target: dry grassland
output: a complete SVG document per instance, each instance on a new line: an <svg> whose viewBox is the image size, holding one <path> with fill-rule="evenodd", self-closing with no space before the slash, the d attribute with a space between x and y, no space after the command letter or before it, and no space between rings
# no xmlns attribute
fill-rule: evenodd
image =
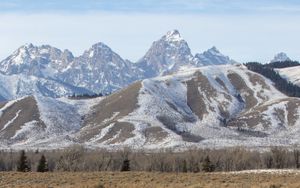
<svg viewBox="0 0 300 188"><path fill-rule="evenodd" d="M224 187L245 188L249 187L260 188L270 188L289 187L293 188L300 187L300 173L291 172L277 173L262 172L258 173L160 173L138 172L62 172L36 173L0 172L0 187L5 187L24 188L33 187L37 188L41 187L50 188L58 187L69 188L73 187L88 188L118 187L127 188L159 188L166 187L175 188L188 187L192 188L209 187L213 188Z"/></svg>

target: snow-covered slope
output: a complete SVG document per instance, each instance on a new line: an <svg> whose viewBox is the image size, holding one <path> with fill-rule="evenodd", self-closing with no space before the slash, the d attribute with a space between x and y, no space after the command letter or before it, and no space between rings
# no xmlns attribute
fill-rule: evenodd
<svg viewBox="0 0 300 188"><path fill-rule="evenodd" d="M275 89L270 81L255 73L249 71L242 66L225 65L227 66L210 66L185 70L173 75L149 79L134 84L106 98L94 107L93 113L87 116L83 127L77 135L80 142L97 147L113 147L128 146L136 148L148 148L155 149L165 147L181 147L189 145L200 147L222 147L235 146L256 147L267 147L277 145L289 146L300 142L297 135L300 134L300 120L299 115L300 99L287 97Z"/></svg>
<svg viewBox="0 0 300 188"><path fill-rule="evenodd" d="M222 147L241 146L250 147L289 146L300 143L298 136L300 132L300 99L287 97L275 89L270 81L259 75L248 70L243 65L221 65L185 69L171 75L138 81L119 91L106 97L86 100L73 100L65 98L55 99L39 96L22 98L5 103L0 103L0 134L1 148L59 148L76 143L91 147L102 147L117 148L125 146L136 148L157 149L170 147L181 148L186 146L207 147Z"/></svg>
<svg viewBox="0 0 300 188"><path fill-rule="evenodd" d="M272 60L271 59L270 63L277 62L291 61L291 60L287 55L286 53L282 52L277 54L276 54Z"/></svg>
<svg viewBox="0 0 300 188"><path fill-rule="evenodd" d="M292 66L294 67L289 67L285 68L277 69L276 70L281 76L294 84L298 85L299 87L300 85L300 66Z"/></svg>
<svg viewBox="0 0 300 188"><path fill-rule="evenodd" d="M59 99L59 100L47 97L37 96L28 96L4 103L0 103L0 145L1 149L10 148L16 149L35 148L42 148L49 149L65 147L76 143L73 135L80 130L83 119L83 114L87 113L93 104L97 103L101 98L79 101L74 101L64 98Z"/></svg>
<svg viewBox="0 0 300 188"><path fill-rule="evenodd" d="M91 94L92 92L84 88L76 87L72 85L57 80L29 75L18 74L12 75L4 75L0 73L0 97L0 101L10 100L29 95L41 95L55 98L61 96L69 96L75 93L80 94Z"/></svg>

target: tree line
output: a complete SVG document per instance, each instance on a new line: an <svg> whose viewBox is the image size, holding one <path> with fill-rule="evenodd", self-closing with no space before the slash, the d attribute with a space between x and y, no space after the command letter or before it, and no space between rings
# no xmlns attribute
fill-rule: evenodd
<svg viewBox="0 0 300 188"><path fill-rule="evenodd" d="M268 64L263 64L256 62L250 62L245 64L245 65L248 69L252 71L260 74L271 80L276 88L277 89L288 96L293 97L300 97L300 87L288 81L282 77L280 75L277 71L273 70L276 68L282 68L286 67L299 65L299 62L287 61L285 62L276 62Z"/></svg>
<svg viewBox="0 0 300 188"><path fill-rule="evenodd" d="M77 94L73 93L70 97L69 95L68 98L73 99L88 99L100 97L106 96L110 95L110 93L106 93L102 94L104 93L92 94L86 94L88 93L84 94Z"/></svg>
<svg viewBox="0 0 300 188"><path fill-rule="evenodd" d="M289 67L298 66L300 65L298 61L281 61L279 62L274 62L266 64L265 65L266 67L273 68L285 68Z"/></svg>
<svg viewBox="0 0 300 188"><path fill-rule="evenodd" d="M230 171L235 171L257 169L267 169L300 168L300 150L295 148L289 150L284 148L274 147L266 151L252 151L241 148L212 149L196 149L190 148L183 152L175 152L171 150L162 150L153 152L139 151L127 149L115 151L111 151L103 149L99 150L89 150L82 147L73 147L62 150L42 151L23 151L19 152L9 151L0 151L0 171L15 171L26 172L33 171L42 172L69 171L73 172L78 171L122 171L177 172L191 172L195 173L199 172Z"/></svg>

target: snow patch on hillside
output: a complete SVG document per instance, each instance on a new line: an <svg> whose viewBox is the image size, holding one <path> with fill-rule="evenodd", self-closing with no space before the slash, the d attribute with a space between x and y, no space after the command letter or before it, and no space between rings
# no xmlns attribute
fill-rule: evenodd
<svg viewBox="0 0 300 188"><path fill-rule="evenodd" d="M282 77L296 85L300 86L300 66L293 66L295 67L290 67L286 68L276 69L276 70Z"/></svg>

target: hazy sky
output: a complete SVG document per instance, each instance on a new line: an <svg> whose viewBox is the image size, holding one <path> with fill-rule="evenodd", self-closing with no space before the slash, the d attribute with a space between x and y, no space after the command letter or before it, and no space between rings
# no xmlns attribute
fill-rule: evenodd
<svg viewBox="0 0 300 188"><path fill-rule="evenodd" d="M0 59L3 59L24 43L32 43L36 45L47 44L63 49L69 49L77 56L81 54L93 44L100 41L105 43L124 58L135 61L144 55L154 40L158 39L169 30L178 29L189 44L193 54L215 46L223 53L240 62L251 61L269 61L277 52L285 51L292 59L300 60L300 0L191 0L68 0L50 0L46 1L36 0L0 0Z"/></svg>

